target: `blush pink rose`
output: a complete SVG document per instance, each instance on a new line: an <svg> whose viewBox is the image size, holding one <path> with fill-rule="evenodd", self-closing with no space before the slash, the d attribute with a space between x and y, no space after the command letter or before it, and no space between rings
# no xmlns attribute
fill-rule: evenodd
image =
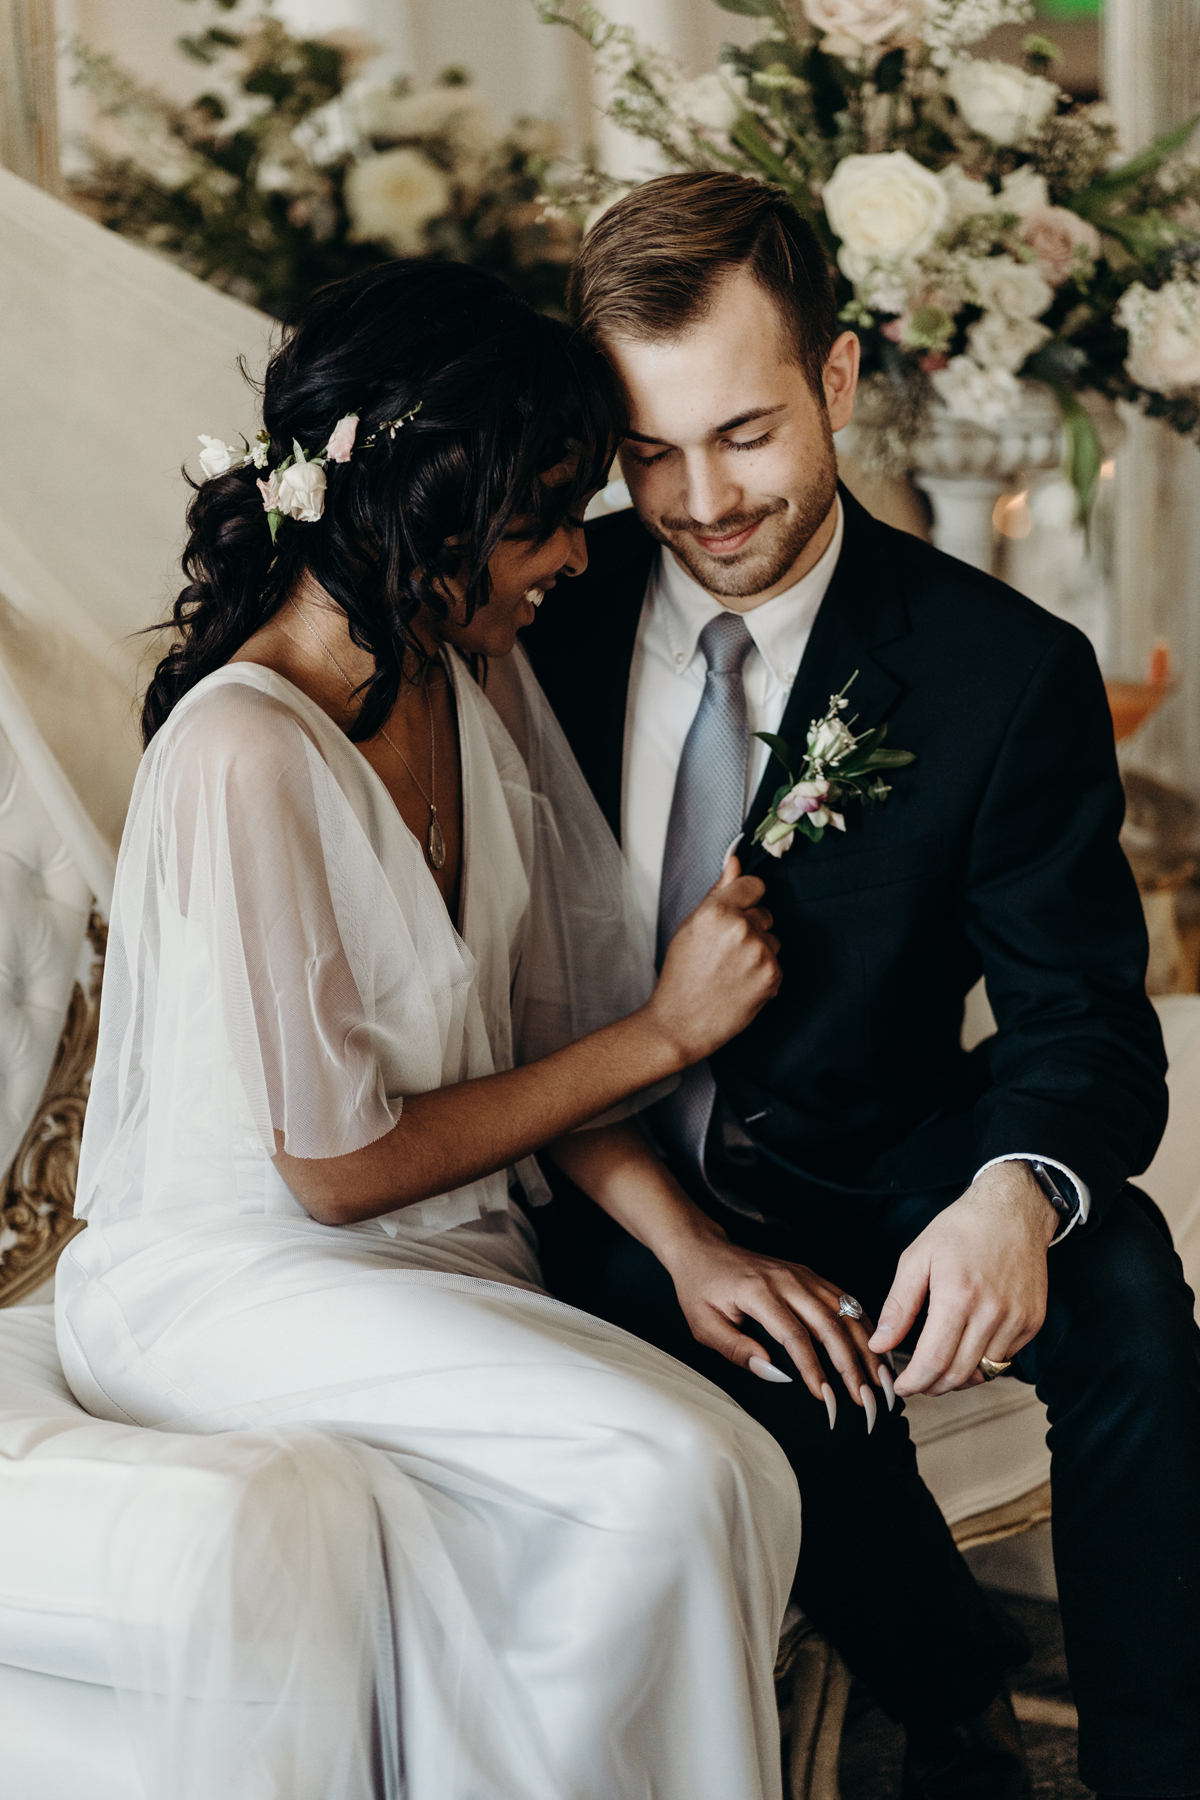
<svg viewBox="0 0 1200 1800"><path fill-rule="evenodd" d="M1091 266L1100 255L1100 235L1094 226L1069 209L1057 206L1043 206L1032 209L1021 221L1020 237L1034 252L1045 280L1053 286L1058 287L1082 267Z"/></svg>
<svg viewBox="0 0 1200 1800"><path fill-rule="evenodd" d="M262 496L264 511L270 512L279 510L279 477L278 472L272 472L267 481L258 480L256 484Z"/></svg>
<svg viewBox="0 0 1200 1800"><path fill-rule="evenodd" d="M327 444L326 453L328 460L341 464L347 463L350 459L354 446L359 420L358 415L353 414L345 416L339 420Z"/></svg>

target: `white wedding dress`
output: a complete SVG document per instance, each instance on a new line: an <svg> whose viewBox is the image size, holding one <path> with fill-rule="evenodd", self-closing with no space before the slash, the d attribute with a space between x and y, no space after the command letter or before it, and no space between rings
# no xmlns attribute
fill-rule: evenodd
<svg viewBox="0 0 1200 1800"><path fill-rule="evenodd" d="M179 1566L150 1578L138 1519L118 1507L107 1525L111 1660L151 1796L179 1800L778 1800L781 1774L771 1669L800 1539L793 1473L775 1442L719 1391L666 1355L545 1295L529 1229L504 1172L374 1221L333 1229L312 1221L274 1170L275 1132L295 1157L336 1157L379 1138L400 1118L404 1097L526 1062L642 1003L653 977L619 855L520 653L491 669L485 694L450 654L462 749L464 842L460 931L454 929L417 843L366 760L311 700L265 667L238 663L209 676L182 700L143 758L118 863L97 1062L79 1170L77 1210L89 1223L59 1261L57 1312L61 1362L77 1398L99 1418L148 1426L113 1453L154 1467L161 1433L222 1433L250 1472L236 1506L201 1508ZM544 1198L534 1162L519 1170L527 1196Z"/></svg>

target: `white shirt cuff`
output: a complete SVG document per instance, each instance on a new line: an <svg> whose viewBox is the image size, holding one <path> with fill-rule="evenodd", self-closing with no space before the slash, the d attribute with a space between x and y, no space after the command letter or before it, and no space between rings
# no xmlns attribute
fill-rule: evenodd
<svg viewBox="0 0 1200 1800"><path fill-rule="evenodd" d="M975 1179L987 1169L1007 1161L1020 1160L1031 1162L1040 1162L1059 1171L1073 1187L1078 1197L1078 1209L1068 1225L1052 1238L1050 1247L1062 1242L1077 1224L1086 1222L1090 1212L1090 1190L1069 1167L1054 1159L1037 1152L1011 1152L992 1158L977 1171Z"/></svg>

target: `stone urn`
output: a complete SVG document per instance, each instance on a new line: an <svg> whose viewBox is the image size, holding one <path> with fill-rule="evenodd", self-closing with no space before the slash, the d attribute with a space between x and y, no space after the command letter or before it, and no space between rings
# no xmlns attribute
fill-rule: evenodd
<svg viewBox="0 0 1200 1800"><path fill-rule="evenodd" d="M923 432L911 447L912 480L929 498L933 513L932 538L937 547L987 572L995 573L999 536L992 522L996 507L1004 493L1028 485L1027 476L1060 466L1064 450L1059 407L1053 393L1040 382L1024 381L1020 402L1000 420L989 424L953 417L936 402Z"/></svg>

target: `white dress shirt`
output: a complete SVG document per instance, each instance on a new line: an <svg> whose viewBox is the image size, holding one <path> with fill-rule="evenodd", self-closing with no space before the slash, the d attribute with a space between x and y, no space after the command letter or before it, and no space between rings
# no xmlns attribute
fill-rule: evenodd
<svg viewBox="0 0 1200 1800"><path fill-rule="evenodd" d="M631 872L636 899L655 938L664 852L676 779L683 748L705 687L706 663L698 641L705 626L725 610L720 599L701 587L669 551L661 549L648 579L631 665L625 726L621 812L622 842ZM748 811L771 754L754 732L778 733L815 619L841 553L845 520L839 497L834 534L827 549L812 569L790 588L741 615L755 644L742 667L751 742L746 771L745 807ZM1014 1151L991 1161L1039 1160L1061 1171L1081 1198L1079 1213L1056 1242L1089 1213L1091 1194L1071 1169L1039 1153Z"/></svg>

